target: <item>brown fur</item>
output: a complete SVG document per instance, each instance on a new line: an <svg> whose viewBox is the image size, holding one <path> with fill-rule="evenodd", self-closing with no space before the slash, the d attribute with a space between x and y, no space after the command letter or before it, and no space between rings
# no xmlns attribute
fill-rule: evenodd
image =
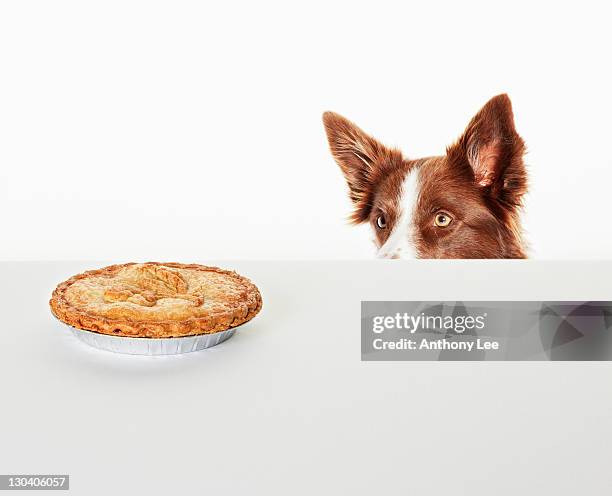
<svg viewBox="0 0 612 496"><path fill-rule="evenodd" d="M346 119L334 113L326 112L323 118L331 150L347 181L354 211L350 219L355 223L370 222L375 233L377 246L382 246L399 218L399 202L403 180L411 169L418 170L420 191L413 217L411 236L419 258L526 258L519 217L523 196L527 189L527 175L523 159L525 144L515 129L510 99L504 94L492 98L471 121L458 141L447 148L445 156L414 160L405 159L398 150L387 148ZM438 213L449 214L453 222L447 227L437 227L433 220ZM385 229L377 228L377 219L382 215L386 222Z"/></svg>

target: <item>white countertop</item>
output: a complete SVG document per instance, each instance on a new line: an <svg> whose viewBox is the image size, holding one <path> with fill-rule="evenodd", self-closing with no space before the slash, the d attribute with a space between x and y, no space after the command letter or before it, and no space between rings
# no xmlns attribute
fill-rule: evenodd
<svg viewBox="0 0 612 496"><path fill-rule="evenodd" d="M597 363L456 363L360 362L360 301L370 299L471 299L612 300L612 262L393 262L241 262L222 262L249 277L260 287L265 303L261 314L226 343L202 352L170 357L125 356L93 349L78 341L51 316L47 303L53 286L75 273L102 265L89 262L0 263L0 294L4 323L0 344L0 471L4 473L70 473L71 493L93 495L124 494L398 495L402 494L537 495L610 494L612 483L609 462L612 456L612 363Z"/></svg>

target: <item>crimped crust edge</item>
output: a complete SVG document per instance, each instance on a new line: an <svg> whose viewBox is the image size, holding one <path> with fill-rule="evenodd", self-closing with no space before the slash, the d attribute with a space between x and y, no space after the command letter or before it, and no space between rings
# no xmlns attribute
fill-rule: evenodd
<svg viewBox="0 0 612 496"><path fill-rule="evenodd" d="M244 302L229 310L215 313L205 317L196 317L180 321L167 320L163 321L137 321L125 319L110 319L100 315L91 314L70 304L64 296L65 292L74 282L88 277L113 274L123 268L136 263L117 264L94 270L87 271L76 275L59 284L53 292L49 303L53 315L62 322L74 328L113 336L147 338L168 338L192 336L220 332L243 324L251 320L262 309L262 299L258 288L248 279L233 271L196 264L146 262L147 265L155 265L175 268L214 272L227 275L241 282L247 294Z"/></svg>

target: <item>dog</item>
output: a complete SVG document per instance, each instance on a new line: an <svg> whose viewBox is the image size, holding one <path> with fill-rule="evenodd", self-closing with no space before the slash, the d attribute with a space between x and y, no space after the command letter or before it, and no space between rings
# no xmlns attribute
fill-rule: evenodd
<svg viewBox="0 0 612 496"><path fill-rule="evenodd" d="M331 152L345 177L354 209L350 217L352 224L370 223L379 258L437 258L456 259L527 258L520 220L523 196L528 189L526 168L524 163L525 143L516 131L510 98L505 93L491 98L473 118L460 138L446 149L446 155L417 159L406 159L399 150L386 147L344 117L332 112L324 112L323 121Z"/></svg>

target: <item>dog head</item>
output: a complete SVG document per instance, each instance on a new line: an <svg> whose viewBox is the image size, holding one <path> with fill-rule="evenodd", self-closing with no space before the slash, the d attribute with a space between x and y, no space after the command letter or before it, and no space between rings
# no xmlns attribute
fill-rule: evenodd
<svg viewBox="0 0 612 496"><path fill-rule="evenodd" d="M332 112L325 112L323 119L332 154L345 176L354 208L350 220L356 224L368 222L373 230L379 258L525 258L519 215L522 197L527 189L527 176L523 159L525 144L515 129L511 103L506 94L493 97L473 118L460 138L446 150L446 155L413 160L404 158L399 150L386 147L345 118Z"/></svg>

